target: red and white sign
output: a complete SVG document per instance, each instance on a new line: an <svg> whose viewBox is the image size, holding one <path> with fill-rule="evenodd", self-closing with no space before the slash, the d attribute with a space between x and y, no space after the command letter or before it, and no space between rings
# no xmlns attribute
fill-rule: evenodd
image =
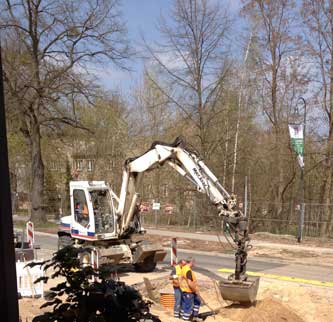
<svg viewBox="0 0 333 322"><path fill-rule="evenodd" d="M142 202L144 203L141 203L139 207L141 213L142 212L149 212L150 210L150 204L146 202Z"/></svg>
<svg viewBox="0 0 333 322"><path fill-rule="evenodd" d="M173 206L168 204L166 206L165 204L164 210L165 214L170 214L168 215L172 214L173 210Z"/></svg>
<svg viewBox="0 0 333 322"><path fill-rule="evenodd" d="M33 248L34 240L34 226L33 222L29 221L26 224L26 233L27 241L29 244L30 248Z"/></svg>

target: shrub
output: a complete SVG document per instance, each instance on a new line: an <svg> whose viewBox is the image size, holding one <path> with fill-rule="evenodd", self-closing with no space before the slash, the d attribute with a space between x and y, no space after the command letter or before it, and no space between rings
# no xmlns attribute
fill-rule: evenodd
<svg viewBox="0 0 333 322"><path fill-rule="evenodd" d="M61 276L65 278L65 281L60 283L56 286L51 288L46 301L40 308L51 307L52 310L34 318L33 322L55 321L74 322L104 322L155 321L157 322L161 320L149 313L149 307L151 303L143 300L141 295L137 290L121 281L116 281L109 278L112 268L106 268L98 270L94 270L91 266L81 267L79 258L80 254L91 250L84 248L76 248L72 246L68 246L55 253L52 259L42 262L29 264L30 266L39 265L43 265L44 272L53 267L53 272L51 277L43 277L35 281L35 283L41 280L47 283L49 278L53 279ZM92 277L97 277L96 281L92 282Z"/></svg>

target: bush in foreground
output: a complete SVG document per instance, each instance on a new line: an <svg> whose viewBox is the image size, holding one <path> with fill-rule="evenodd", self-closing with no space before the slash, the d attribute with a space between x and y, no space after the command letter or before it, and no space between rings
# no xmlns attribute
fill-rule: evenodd
<svg viewBox="0 0 333 322"><path fill-rule="evenodd" d="M74 322L106 322L155 321L160 321L158 318L149 313L150 302L144 301L140 293L132 287L127 285L123 282L113 280L108 278L111 272L107 269L94 270L91 266L81 268L79 258L81 253L86 253L89 249L67 246L54 254L53 258L47 261L29 264L32 265L43 265L44 272L52 268L53 270L51 277L46 276L39 279L35 282L42 280L47 283L50 277L52 279L63 276L66 280L51 288L46 301L40 308L50 307L51 311L38 316L33 319L33 322L55 321ZM92 282L92 277L98 277L97 281Z"/></svg>

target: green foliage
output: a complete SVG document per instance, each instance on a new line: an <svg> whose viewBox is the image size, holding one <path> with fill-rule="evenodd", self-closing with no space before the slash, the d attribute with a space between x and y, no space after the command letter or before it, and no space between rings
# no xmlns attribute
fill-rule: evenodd
<svg viewBox="0 0 333 322"><path fill-rule="evenodd" d="M48 301L40 308L52 307L52 311L43 314L34 318L33 322L55 321L78 322L100 322L123 321L121 322L147 320L158 322L160 320L149 313L149 307L150 303L143 300L139 292L132 287L127 285L123 282L109 279L110 273L110 269L95 270L90 266L81 268L79 256L90 251L88 248L76 248L71 246L67 246L56 253L51 260L43 262L30 264L31 266L38 265L44 265L44 270L53 269L53 273L50 278L64 277L65 281L50 289L48 296ZM42 280L47 283L49 277L45 276L35 281L36 282ZM99 281L91 282L92 277L97 277Z"/></svg>

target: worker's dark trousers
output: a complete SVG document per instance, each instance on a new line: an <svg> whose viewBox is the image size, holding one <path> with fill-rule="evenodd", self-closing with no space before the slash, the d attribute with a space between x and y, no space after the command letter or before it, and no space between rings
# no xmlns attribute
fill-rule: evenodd
<svg viewBox="0 0 333 322"><path fill-rule="evenodd" d="M201 303L200 297L196 294L194 294L193 303L193 309L192 313L193 317L197 317L199 313L199 310Z"/></svg>
<svg viewBox="0 0 333 322"><path fill-rule="evenodd" d="M198 316L200 306L201 302L200 298L196 294L183 292L182 295L182 316L183 320L188 321L190 320L191 315L194 317Z"/></svg>
<svg viewBox="0 0 333 322"><path fill-rule="evenodd" d="M174 316L175 318L179 318L180 317L181 305L182 297L182 293L180 289L181 288L174 287L174 296L175 300L174 309Z"/></svg>

